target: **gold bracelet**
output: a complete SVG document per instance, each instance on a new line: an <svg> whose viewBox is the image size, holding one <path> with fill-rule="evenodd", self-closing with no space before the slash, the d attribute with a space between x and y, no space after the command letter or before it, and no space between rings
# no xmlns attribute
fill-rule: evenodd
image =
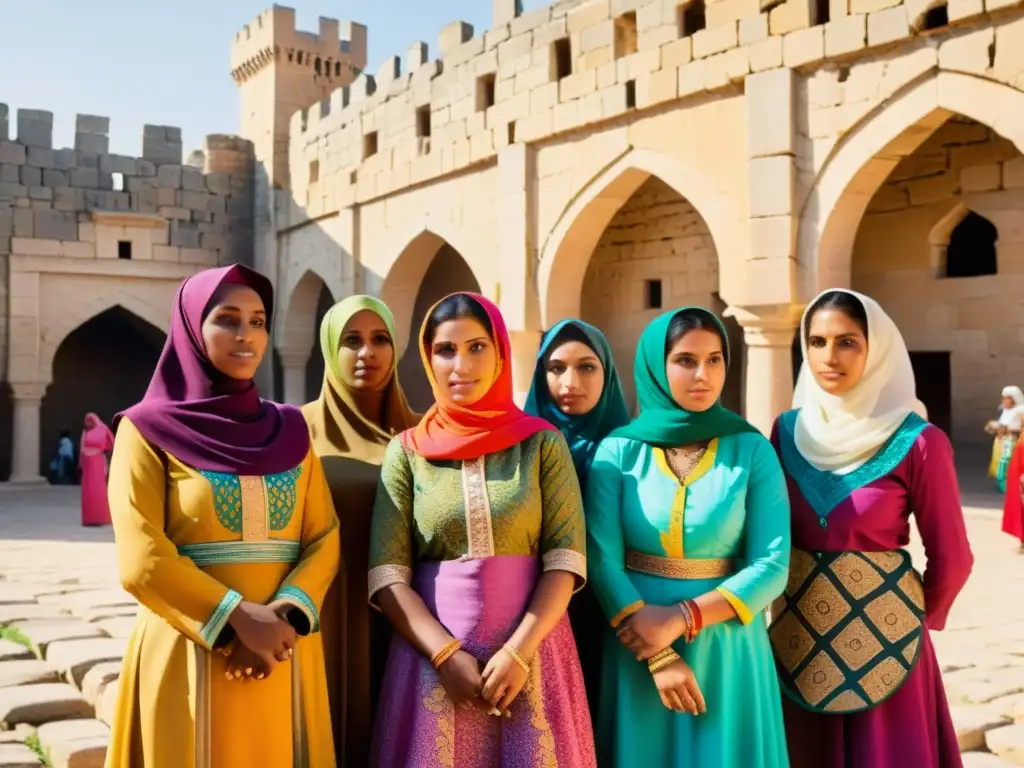
<svg viewBox="0 0 1024 768"><path fill-rule="evenodd" d="M657 661L649 661L648 664L649 671L653 674L671 665L680 659L679 655L673 651L671 655L663 657Z"/></svg>
<svg viewBox="0 0 1024 768"><path fill-rule="evenodd" d="M670 645L669 647L656 654L649 659L648 660L648 664L655 663L665 658L668 658L676 653Z"/></svg>
<svg viewBox="0 0 1024 768"><path fill-rule="evenodd" d="M434 668L438 669L452 656L461 648L462 644L461 640L454 639L441 648L440 650L431 657L431 663Z"/></svg>
<svg viewBox="0 0 1024 768"><path fill-rule="evenodd" d="M519 653L516 649L507 643L503 645L503 650L528 674L530 673L531 669L529 664Z"/></svg>
<svg viewBox="0 0 1024 768"><path fill-rule="evenodd" d="M685 642L689 644L693 639L693 629L695 622L693 614L690 608L685 601L681 601L676 604L683 616L686 624L686 630L683 635Z"/></svg>

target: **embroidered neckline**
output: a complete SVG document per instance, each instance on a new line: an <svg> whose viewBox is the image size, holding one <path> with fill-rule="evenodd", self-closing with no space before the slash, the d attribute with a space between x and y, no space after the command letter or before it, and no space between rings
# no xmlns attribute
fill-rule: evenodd
<svg viewBox="0 0 1024 768"><path fill-rule="evenodd" d="M916 413L910 413L882 447L865 463L850 473L842 475L830 471L817 469L806 460L796 447L794 435L798 410L790 410L779 417L779 440L782 462L788 474L793 478L807 502L818 515L820 527L827 527L827 516L855 491L889 474L904 460L920 434L930 424Z"/></svg>

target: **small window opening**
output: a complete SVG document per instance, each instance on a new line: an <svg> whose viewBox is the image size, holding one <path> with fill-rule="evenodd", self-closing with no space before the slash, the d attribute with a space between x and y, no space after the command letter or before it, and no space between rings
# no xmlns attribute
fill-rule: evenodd
<svg viewBox="0 0 1024 768"><path fill-rule="evenodd" d="M118 258L124 260L130 260L132 257L132 241L118 241Z"/></svg>
<svg viewBox="0 0 1024 768"><path fill-rule="evenodd" d="M350 172L350 184L356 185L358 181L358 173L357 169Z"/></svg>
<svg viewBox="0 0 1024 768"><path fill-rule="evenodd" d="M339 76L341 75L342 65L340 61L335 63L334 68L335 72L335 76Z"/></svg>
<svg viewBox="0 0 1024 768"><path fill-rule="evenodd" d="M117 172L111 173L112 181L112 187L114 191L124 191L124 177L123 173Z"/></svg>
<svg viewBox="0 0 1024 768"><path fill-rule="evenodd" d="M317 57L314 62L314 69L317 75L322 74L322 63L321 58Z"/></svg>
<svg viewBox="0 0 1024 768"><path fill-rule="evenodd" d="M949 26L948 6L944 3L941 5L930 9L925 13L916 26L918 30L923 32L937 30Z"/></svg>
<svg viewBox="0 0 1024 768"><path fill-rule="evenodd" d="M952 231L946 251L946 266L945 273L947 278L963 278L997 274L997 256L996 243L998 239L998 232L995 226L986 218L970 210L964 218Z"/></svg>
<svg viewBox="0 0 1024 768"><path fill-rule="evenodd" d="M560 80L572 74L572 62L571 43L569 38L562 38L552 42L552 80Z"/></svg>
<svg viewBox="0 0 1024 768"><path fill-rule="evenodd" d="M659 279L645 281L645 305L646 309L658 309L662 308L662 281Z"/></svg>
<svg viewBox="0 0 1024 768"><path fill-rule="evenodd" d="M514 144L516 140L516 121L513 120L507 123L507 136L508 144Z"/></svg>
<svg viewBox="0 0 1024 768"><path fill-rule="evenodd" d="M417 109L416 114L416 136L419 138L429 138L431 135L431 108L428 104Z"/></svg>
<svg viewBox="0 0 1024 768"><path fill-rule="evenodd" d="M630 80L625 83L625 91L626 109L632 109L636 107L636 80Z"/></svg>
<svg viewBox="0 0 1024 768"><path fill-rule="evenodd" d="M614 55L616 59L636 53L638 49L637 17L635 12L628 12L616 18L614 26Z"/></svg>
<svg viewBox="0 0 1024 768"><path fill-rule="evenodd" d="M317 183L319 180L319 173L320 167L319 160L314 160L309 163L309 184Z"/></svg>
<svg viewBox="0 0 1024 768"><path fill-rule="evenodd" d="M482 76L477 79L476 90L476 111L479 112L483 111L495 105L496 78L496 74L491 73Z"/></svg>
<svg viewBox="0 0 1024 768"><path fill-rule="evenodd" d="M304 52L300 51L297 54L296 59L296 63L300 65L303 63L303 53Z"/></svg>
<svg viewBox="0 0 1024 768"><path fill-rule="evenodd" d="M686 37L691 36L695 33L706 28L706 16L704 0L690 0L690 2L679 6L679 37Z"/></svg>
<svg viewBox="0 0 1024 768"><path fill-rule="evenodd" d="M289 63L293 63L294 61L295 55L295 51L290 49L287 53L287 59Z"/></svg>
<svg viewBox="0 0 1024 768"><path fill-rule="evenodd" d="M830 22L830 0L815 0L814 3L813 14L813 25L822 25Z"/></svg>
<svg viewBox="0 0 1024 768"><path fill-rule="evenodd" d="M849 77L850 73L850 68L845 66L839 68L838 73L838 82L842 83L846 82Z"/></svg>
<svg viewBox="0 0 1024 768"><path fill-rule="evenodd" d="M363 136L363 161L377 154L378 150L378 131L374 131Z"/></svg>

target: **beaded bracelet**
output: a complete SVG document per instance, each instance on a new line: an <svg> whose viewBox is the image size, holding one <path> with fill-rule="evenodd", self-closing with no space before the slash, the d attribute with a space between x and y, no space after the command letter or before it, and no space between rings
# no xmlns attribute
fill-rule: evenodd
<svg viewBox="0 0 1024 768"><path fill-rule="evenodd" d="M461 640L454 639L441 648L440 650L431 657L431 663L434 668L438 669L461 648L462 644Z"/></svg>
<svg viewBox="0 0 1024 768"><path fill-rule="evenodd" d="M528 675L532 669L529 664L514 647L507 643L503 645L503 649Z"/></svg>
<svg viewBox="0 0 1024 768"><path fill-rule="evenodd" d="M650 673L653 674L669 666L677 661L681 658L673 649L669 648L654 657L648 661L648 668Z"/></svg>
<svg viewBox="0 0 1024 768"><path fill-rule="evenodd" d="M703 624L702 614L698 605L692 600L684 600L677 604L684 617L687 627L683 634L684 641L688 644L692 643L702 628Z"/></svg>

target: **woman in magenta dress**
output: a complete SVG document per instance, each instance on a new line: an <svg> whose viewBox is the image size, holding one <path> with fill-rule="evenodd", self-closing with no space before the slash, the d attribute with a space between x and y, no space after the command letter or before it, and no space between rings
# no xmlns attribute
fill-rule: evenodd
<svg viewBox="0 0 1024 768"><path fill-rule="evenodd" d="M795 409L778 418L772 436L785 470L792 509L793 554L787 591L776 605L770 632L784 698L787 737L792 768L953 768L963 765L929 631L942 630L953 602L969 576L974 561L967 540L951 446L946 434L923 419L909 355L897 327L873 299L849 291L831 290L820 295L805 312L800 331L805 360L794 399ZM928 556L923 579L913 570L907 551L913 512Z"/></svg>
<svg viewBox="0 0 1024 768"><path fill-rule="evenodd" d="M85 417L80 445L81 497L81 517L83 526L96 526L107 525L111 523L107 494L107 454L113 450L114 435L95 413L88 413Z"/></svg>

